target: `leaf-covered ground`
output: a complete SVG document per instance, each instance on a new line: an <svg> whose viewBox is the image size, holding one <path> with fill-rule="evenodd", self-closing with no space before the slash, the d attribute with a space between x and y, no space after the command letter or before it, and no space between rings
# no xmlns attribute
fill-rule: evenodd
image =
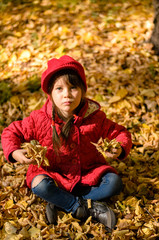
<svg viewBox="0 0 159 240"><path fill-rule="evenodd" d="M23 166L18 163L11 165L5 159L1 148L0 151L0 239L4 240L49 239L104 239L108 240L151 239L159 239L159 123L159 68L158 57L154 55L151 44L148 42L153 28L153 11L152 0L132 0L128 1L120 0L107 1L87 0L56 0L12 1L0 1L0 40L0 131L14 120L22 119L29 114L32 110L40 108L47 98L39 89L41 72L45 69L48 58L61 56L67 54L77 59L84 65L87 77L88 87L88 96L100 102L108 117L127 127L132 134L133 147L128 158L123 161L114 161L110 163L118 170L124 183L124 188L121 194L108 200L108 204L114 209L118 220L116 225L116 229L109 233L105 230L104 226L89 219L84 224L73 218L70 214L59 213L58 224L54 226L47 224L45 216L45 202L34 196L26 186L25 177L27 166Z"/></svg>

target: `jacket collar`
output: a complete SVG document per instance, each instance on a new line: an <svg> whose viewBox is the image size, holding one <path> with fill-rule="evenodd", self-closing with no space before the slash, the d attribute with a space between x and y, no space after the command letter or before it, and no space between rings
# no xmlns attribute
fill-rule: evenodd
<svg viewBox="0 0 159 240"><path fill-rule="evenodd" d="M83 120L84 119L91 115L92 114L100 109L100 105L96 102L92 100L88 99L86 99L86 103L85 104L77 116L75 116L75 119L74 124L77 124L75 125L80 126Z"/></svg>
<svg viewBox="0 0 159 240"><path fill-rule="evenodd" d="M98 103L92 100L88 99L87 103L88 101L88 103L86 111L84 115L84 118L88 117L90 115L98 110L100 110L101 107L100 106Z"/></svg>

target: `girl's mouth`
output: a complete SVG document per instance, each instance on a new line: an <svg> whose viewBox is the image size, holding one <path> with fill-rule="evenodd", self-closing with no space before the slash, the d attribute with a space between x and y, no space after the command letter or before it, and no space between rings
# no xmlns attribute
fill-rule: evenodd
<svg viewBox="0 0 159 240"><path fill-rule="evenodd" d="M63 103L65 104L63 105L69 105L73 102L69 101L67 101Z"/></svg>

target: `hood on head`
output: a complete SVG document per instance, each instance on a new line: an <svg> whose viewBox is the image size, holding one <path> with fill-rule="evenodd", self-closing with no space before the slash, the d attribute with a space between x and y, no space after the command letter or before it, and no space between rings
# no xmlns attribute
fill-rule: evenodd
<svg viewBox="0 0 159 240"><path fill-rule="evenodd" d="M41 86L43 91L48 94L48 87L49 81L52 75L53 75L59 71L65 69L71 69L77 72L77 73L80 77L83 82L84 85L87 90L87 88L86 79L84 69L82 65L77 61L75 60L71 57L67 55L65 55L59 58L60 59L53 58L47 62L48 66L46 70L42 73L41 82Z"/></svg>

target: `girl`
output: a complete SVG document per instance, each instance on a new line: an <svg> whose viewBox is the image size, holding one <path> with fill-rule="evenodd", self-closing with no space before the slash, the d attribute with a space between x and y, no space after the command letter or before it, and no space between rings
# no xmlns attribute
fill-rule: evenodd
<svg viewBox="0 0 159 240"><path fill-rule="evenodd" d="M124 127L117 124L106 118L105 113L100 110L100 105L96 102L86 98L87 85L84 70L81 64L70 57L66 55L58 59L52 58L48 63L48 67L42 75L41 84L43 91L48 94L48 99L42 108L31 113L29 117L25 118L21 121L14 122L2 132L2 144L5 155L8 161L13 162L17 161L23 164L30 164L28 169L26 178L28 187L38 196L47 201L46 213L49 223L55 223L57 214L56 210L59 208L67 212L71 212L73 216L80 219L84 219L91 215L95 219L111 229L115 227L116 222L114 212L106 204L100 201L117 194L119 194L122 188L122 182L115 169L108 164L100 153L96 149L92 142L97 143L100 138L116 139L122 145L117 149L112 149L112 153L105 153L111 158L123 159L127 157L131 147L131 138L130 134ZM33 165L33 160L25 157L26 150L21 149L21 143L30 141L34 139L39 141L42 146L47 146L47 152L46 156L49 161L50 167ZM87 199L91 199L91 209L87 205Z"/></svg>

